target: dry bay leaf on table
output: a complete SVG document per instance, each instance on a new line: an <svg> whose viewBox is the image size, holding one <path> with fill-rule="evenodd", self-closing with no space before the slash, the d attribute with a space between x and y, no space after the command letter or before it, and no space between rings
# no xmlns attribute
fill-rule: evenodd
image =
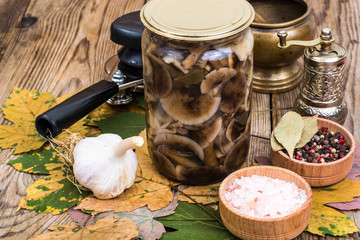
<svg viewBox="0 0 360 240"><path fill-rule="evenodd" d="M107 200L102 200L98 199L93 196L90 196L82 200L81 204L75 208L77 209L94 211L94 213L111 211L120 212L131 211L141 207L146 206L152 211L160 209L167 206L173 199L173 194L170 187L179 184L171 181L159 173L153 164L148 153L145 130L140 134L145 140L143 147L137 148L135 152L138 158L138 166L135 183L130 188L125 190L121 195L116 198Z"/></svg>
<svg viewBox="0 0 360 240"><path fill-rule="evenodd" d="M73 240L79 239L84 240L130 240L138 236L137 228L134 222L125 220L117 221L117 219L112 217L108 217L99 220L93 224L88 225L82 228L82 227L75 225L60 225L48 227L52 232L41 234L30 239L32 240L66 240L64 239Z"/></svg>
<svg viewBox="0 0 360 240"><path fill-rule="evenodd" d="M301 137L304 124L301 116L295 112L290 111L285 114L281 119L274 131L274 134L276 139L280 144L284 146L288 153L291 158L293 157L293 152L296 145L299 141Z"/></svg>

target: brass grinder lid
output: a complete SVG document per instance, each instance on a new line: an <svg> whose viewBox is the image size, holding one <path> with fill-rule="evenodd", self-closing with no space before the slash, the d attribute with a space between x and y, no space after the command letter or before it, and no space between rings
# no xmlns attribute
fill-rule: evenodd
<svg viewBox="0 0 360 240"><path fill-rule="evenodd" d="M199 41L219 39L233 35L242 31L246 28L250 26L255 16L253 7L246 0L152 0L142 7L140 15L141 20L146 27L153 32L165 37L179 40L194 41Z"/></svg>

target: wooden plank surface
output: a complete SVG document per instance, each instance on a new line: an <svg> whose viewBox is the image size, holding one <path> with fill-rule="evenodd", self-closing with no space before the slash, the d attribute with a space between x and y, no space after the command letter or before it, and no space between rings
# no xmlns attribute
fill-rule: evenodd
<svg viewBox="0 0 360 240"><path fill-rule="evenodd" d="M77 91L92 84L105 77L104 66L106 59L115 54L119 47L108 39L110 35L109 29L111 22L123 14L140 9L144 2L143 0L59 0L55 1L43 0L0 0L0 79L1 83L0 94L0 107L4 103L14 86L27 89L35 89L41 91L48 91L56 97ZM313 7L316 18L318 30L324 27L330 27L338 43L345 47L349 51L346 66L346 92L345 96L349 112L345 125L355 135L356 141L360 143L360 84L358 79L360 71L358 65L360 54L359 44L360 34L360 2L356 0L308 0L309 5ZM14 158L11 154L11 150L1 150L0 155L0 239L26 239L44 232L50 225L74 223L66 213L56 216L49 214L39 214L32 211L16 211L19 201L25 194L26 187L36 180L39 176L18 172L5 163ZM269 111L271 106L273 109L291 107L296 95L300 92L298 88L286 93L276 94L253 94L252 133L249 161L252 161L254 156L269 156L270 149L268 140L273 126L277 123L285 111ZM360 218L359 211L344 212L360 227ZM296 239L324 239L308 233L303 233ZM355 233L348 237L343 237L340 239L360 239L359 234ZM0 124L12 124L7 121L0 114ZM19 28L19 24L24 18L26 22ZM327 235L326 239L336 239Z"/></svg>

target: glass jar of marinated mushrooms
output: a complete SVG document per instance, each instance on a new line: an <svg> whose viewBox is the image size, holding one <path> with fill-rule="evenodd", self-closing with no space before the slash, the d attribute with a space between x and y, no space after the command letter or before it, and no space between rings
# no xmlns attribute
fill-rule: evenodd
<svg viewBox="0 0 360 240"><path fill-rule="evenodd" d="M170 179L193 185L200 185L219 182L230 173L240 168L248 154L250 135L250 120L253 59L253 36L249 27L254 18L254 10L246 0L153 0L145 5L140 14L141 19L145 26L142 41L147 129L147 141L150 155L158 170Z"/></svg>

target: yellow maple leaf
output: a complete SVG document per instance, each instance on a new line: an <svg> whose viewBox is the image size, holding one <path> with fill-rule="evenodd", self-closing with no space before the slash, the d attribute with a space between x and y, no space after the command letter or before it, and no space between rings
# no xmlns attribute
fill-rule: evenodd
<svg viewBox="0 0 360 240"><path fill-rule="evenodd" d="M34 123L35 118L42 113L55 105L55 101L53 96L47 92L43 93L33 90L30 91L26 90L22 90L16 87L14 87L13 91L5 102L2 108L3 113L6 119L16 124L21 124L25 122L29 123L30 122Z"/></svg>
<svg viewBox="0 0 360 240"><path fill-rule="evenodd" d="M52 232L41 234L30 239L33 240L50 240L54 239L69 240L74 240L78 239L87 240L104 240L102 239L110 240L114 239L115 240L129 240L134 238L139 235L135 222L131 221L123 220L117 221L117 219L113 217L108 217L101 219L92 224L88 225L83 228L77 225L60 225L48 227Z"/></svg>
<svg viewBox="0 0 360 240"><path fill-rule="evenodd" d="M355 197L360 195L360 181L352 181L347 178L336 184L327 187L319 188L313 188L313 198L310 222L307 228L309 232L323 236L325 236L325 234L329 234L335 236L345 236L348 234L359 231L355 223L350 220L347 216L332 208L323 205L327 203L338 202L348 202L353 201Z"/></svg>
<svg viewBox="0 0 360 240"><path fill-rule="evenodd" d="M22 153L38 149L48 140L42 137L37 131L35 125L35 121L36 117L62 101L70 96L69 95L56 99L48 92L43 93L33 90L22 90L16 87L14 87L13 91L5 102L2 111L5 118L13 123L15 125L0 125L0 148L4 149L9 148L14 148L14 154ZM88 132L89 128L83 125L87 122L83 119L78 122L69 128L69 131L78 132L83 136ZM61 141L62 141L67 133L62 133L56 138Z"/></svg>
<svg viewBox="0 0 360 240"><path fill-rule="evenodd" d="M219 197L218 193L219 189L221 183L216 183L214 184L202 186L191 186L188 188L181 191L188 195L198 203L205 204L217 203L219 201ZM193 201L186 196L180 193L177 198L181 201L185 201L190 203L194 203L194 201Z"/></svg>
<svg viewBox="0 0 360 240"><path fill-rule="evenodd" d="M98 125L94 122L96 121L100 121L107 118L115 115L119 113L120 112L132 112L144 114L145 112L138 104L133 101L128 104L119 106L113 106L106 103L105 103L101 105L90 113L89 113L88 117L89 121L88 120L87 125L92 126L96 126Z"/></svg>
<svg viewBox="0 0 360 240"><path fill-rule="evenodd" d="M147 206L152 211L158 210L167 206L173 199L173 194L170 187L178 184L161 175L152 163L147 148L146 139L145 142L143 146L135 150L138 160L138 166L135 183L130 188L126 190L117 198L106 200L100 200L93 196L90 196L82 200L81 204L76 207L76 209L89 210L95 211L95 213L100 212L113 211L118 212L131 211L140 207ZM145 140L146 138L145 130L140 133L140 134Z"/></svg>
<svg viewBox="0 0 360 240"><path fill-rule="evenodd" d="M16 87L14 87L13 91L5 102L2 111L6 119L15 124L13 125L0 125L0 148L4 149L9 148L15 148L13 153L16 154L26 152L40 148L47 140L40 135L36 130L35 125L35 118L40 114L55 105L55 101L53 97L50 93L43 93L33 90L30 91L26 90L22 90Z"/></svg>

